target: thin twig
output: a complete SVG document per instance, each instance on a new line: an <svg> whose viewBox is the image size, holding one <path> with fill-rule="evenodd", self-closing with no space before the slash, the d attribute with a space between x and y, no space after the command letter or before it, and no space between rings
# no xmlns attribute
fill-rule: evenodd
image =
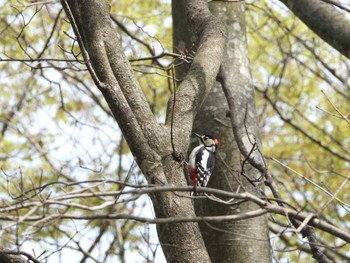
<svg viewBox="0 0 350 263"><path fill-rule="evenodd" d="M306 181L310 183L320 190L325 193L329 196L336 200L340 203L348 208L350 208L350 205L348 204L347 204L338 198L333 194L328 191L319 185L315 183L314 182L303 175L299 173L290 167L284 164L275 158L272 157L271 160L275 161L277 163L287 169L291 171L295 174L302 178Z"/></svg>
<svg viewBox="0 0 350 263"><path fill-rule="evenodd" d="M327 100L332 106L335 111L350 125L350 120L346 117L348 116L346 116L340 112L340 111L335 105L329 98L325 92L323 91L325 90L321 90L322 94L323 93Z"/></svg>
<svg viewBox="0 0 350 263"><path fill-rule="evenodd" d="M321 214L330 204L333 200L337 198L336 196L340 193L343 188L345 187L346 183L348 183L350 179L350 173L349 173L345 180L342 183L338 188L334 194L332 196L322 207L317 213L317 214Z"/></svg>

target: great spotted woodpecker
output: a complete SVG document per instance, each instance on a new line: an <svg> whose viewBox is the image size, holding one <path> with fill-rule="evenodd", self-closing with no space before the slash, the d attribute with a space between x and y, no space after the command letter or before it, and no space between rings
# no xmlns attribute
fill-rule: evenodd
<svg viewBox="0 0 350 263"><path fill-rule="evenodd" d="M218 139L210 135L201 135L194 133L201 141L200 145L194 148L191 153L189 157L189 161L188 168L191 179L194 186L198 186L205 187L208 183L215 166L215 153L218 146Z"/></svg>

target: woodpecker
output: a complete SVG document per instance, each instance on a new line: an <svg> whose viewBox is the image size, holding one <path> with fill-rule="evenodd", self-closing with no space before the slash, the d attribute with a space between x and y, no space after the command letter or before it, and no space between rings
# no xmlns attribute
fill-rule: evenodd
<svg viewBox="0 0 350 263"><path fill-rule="evenodd" d="M189 157L189 161L188 168L191 179L194 186L198 186L205 187L208 183L215 166L215 153L218 146L218 139L210 135L201 135L194 133L200 140L200 145L194 148L191 153Z"/></svg>

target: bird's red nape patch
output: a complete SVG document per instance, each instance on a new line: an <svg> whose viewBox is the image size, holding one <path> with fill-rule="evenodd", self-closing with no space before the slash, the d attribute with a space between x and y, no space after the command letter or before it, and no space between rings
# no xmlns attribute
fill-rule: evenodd
<svg viewBox="0 0 350 263"><path fill-rule="evenodd" d="M215 138L214 143L217 147L219 143L219 141L220 140L216 139Z"/></svg>

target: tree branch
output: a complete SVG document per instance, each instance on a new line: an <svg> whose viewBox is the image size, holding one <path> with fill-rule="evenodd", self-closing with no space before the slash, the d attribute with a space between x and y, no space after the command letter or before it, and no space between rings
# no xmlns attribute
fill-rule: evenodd
<svg viewBox="0 0 350 263"><path fill-rule="evenodd" d="M159 169L161 157L159 155L160 149L164 150L164 137L163 130L156 122L145 97L133 72L131 66L123 52L116 34L111 25L111 21L109 11L109 6L106 1L89 0L85 1L62 0L62 4L71 22L90 73L93 78L96 85L101 90L133 153L137 158L137 162L143 172L148 179L152 178L164 183L166 182L163 172Z"/></svg>
<svg viewBox="0 0 350 263"><path fill-rule="evenodd" d="M168 107L166 124L170 127L171 115L178 128L174 131L181 132L180 137L182 141L186 140L186 148L181 150L187 150L188 140L192 127L193 120L206 96L208 95L214 83L223 55L225 48L225 44L226 30L224 24L217 18L211 14L208 8L206 0L193 0L191 1L186 1L185 5L189 26L190 24L194 36L198 37L198 48L188 73L181 83L177 88L176 95L176 102L173 102L171 97L168 103ZM173 112L173 103L177 103L176 104Z"/></svg>
<svg viewBox="0 0 350 263"><path fill-rule="evenodd" d="M31 262L36 263L40 263L42 262L38 260L30 254L22 251L15 251L6 249L2 249L0 246L0 262L3 263L26 263ZM27 257L27 260L20 256L23 256Z"/></svg>
<svg viewBox="0 0 350 263"><path fill-rule="evenodd" d="M349 19L331 4L318 0L281 0L291 11L322 39L348 58L350 58L350 32Z"/></svg>
<svg viewBox="0 0 350 263"><path fill-rule="evenodd" d="M221 221L240 220L257 216L267 213L278 214L290 219L308 222L309 225L317 228L333 235L347 242L350 242L350 234L335 226L322 220L318 219L316 214L307 213L285 206L275 205L265 198L260 198L248 192L241 193L237 193L206 187L200 187L196 188L196 192L206 194L210 197L214 196L213 200L220 201L220 198L226 197L232 199L229 202L225 201L226 205L234 205L239 200L255 202L261 209L254 210L252 213L245 213L234 216L217 216L207 217L185 216L180 215L166 218L154 218L140 217L128 214L116 213L97 213L89 214L88 212L92 212L106 208L109 203L107 200L105 205L91 206L86 206L70 201L73 200L79 200L88 198L126 196L125 198L120 197L117 202L111 201L110 205L129 201L129 199L136 199L145 194L168 193L172 195L177 195L181 192L187 193L194 190L192 186L172 186L138 185L135 186L129 185L131 187L137 187L135 189L105 192L99 192L85 193L84 189L80 191L57 196L52 196L48 199L13 205L8 205L0 210L0 215L14 210L17 214L19 209L23 209L26 211L31 207L37 209L40 207L46 207L50 205L64 207L63 211L70 207L74 207L86 212L77 215L65 213L52 214L32 215L28 213L20 217L16 215L12 216L6 215L0 216L0 220L18 222L39 221L42 223L49 221L61 219L92 220L90 219L125 219L154 224L163 224L207 221L216 222ZM4 224L3 229L8 228Z"/></svg>

